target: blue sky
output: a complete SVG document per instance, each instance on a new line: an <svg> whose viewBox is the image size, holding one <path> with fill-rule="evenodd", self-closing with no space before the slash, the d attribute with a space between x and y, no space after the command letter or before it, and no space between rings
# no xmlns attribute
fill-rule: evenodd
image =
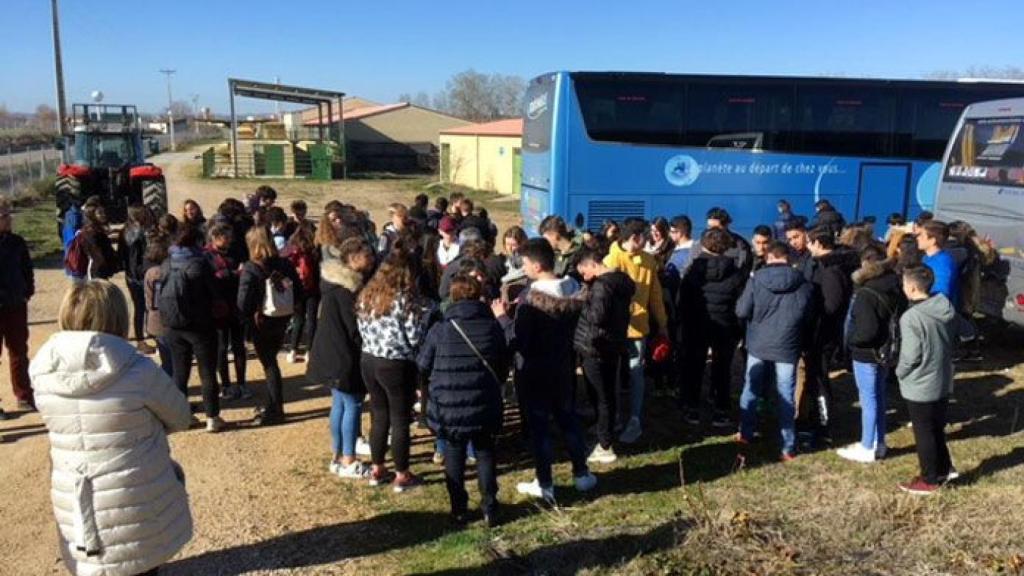
<svg viewBox="0 0 1024 576"><path fill-rule="evenodd" d="M153 112L166 104L166 88L159 68L175 68L175 100L198 94L201 104L226 113L228 76L285 83L338 90L388 103L402 92L439 91L448 77L467 68L529 77L555 69L620 70L745 74L816 74L915 78L934 70L960 70L973 66L1024 66L1024 2L1017 0L986 1L981 14L973 12L977 4L961 0L828 2L769 1L695 2L652 0L617 2L562 0L495 2L465 0L365 2L310 0L294 2L204 0L61 0L67 93L69 101L84 101L93 89L103 89L108 102L133 103ZM5 23L0 61L0 101L12 110L25 111L54 100L49 4L46 0L2 0ZM240 104L242 111L269 109L252 100Z"/></svg>

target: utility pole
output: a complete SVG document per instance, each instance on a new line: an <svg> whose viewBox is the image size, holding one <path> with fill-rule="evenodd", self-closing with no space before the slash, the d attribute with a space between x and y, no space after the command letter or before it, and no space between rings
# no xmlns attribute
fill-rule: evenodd
<svg viewBox="0 0 1024 576"><path fill-rule="evenodd" d="M62 138L65 134L66 104L63 72L61 47L59 25L59 11L58 0L51 0L52 24L52 33L54 48L55 75L57 105L58 131Z"/></svg>
<svg viewBox="0 0 1024 576"><path fill-rule="evenodd" d="M158 71L165 75L167 82L168 104L168 113L170 142L171 150L176 152L175 130L174 126L173 105L171 82L172 77L177 71L173 69L162 69Z"/></svg>
<svg viewBox="0 0 1024 576"><path fill-rule="evenodd" d="M277 121L281 121L281 115L280 102L275 101L274 106L275 104L275 118ZM275 75L275 84L280 86L280 77Z"/></svg>
<svg viewBox="0 0 1024 576"><path fill-rule="evenodd" d="M193 111L193 115L194 133L198 135L200 131L199 130L199 124L200 112L198 103L199 101L199 94L192 94L191 97Z"/></svg>

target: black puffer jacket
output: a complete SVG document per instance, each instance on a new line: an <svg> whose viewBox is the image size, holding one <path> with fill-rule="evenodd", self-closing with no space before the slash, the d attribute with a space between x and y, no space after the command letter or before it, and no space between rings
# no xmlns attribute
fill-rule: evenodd
<svg viewBox="0 0 1024 576"><path fill-rule="evenodd" d="M582 355L591 357L595 356L621 354L627 352L627 334L630 317L630 307L635 289L635 284L625 272L615 270L597 277L592 283L587 300L581 312L574 336L574 349Z"/></svg>
<svg viewBox="0 0 1024 576"><path fill-rule="evenodd" d="M336 260L324 263L321 269L321 305L317 330L314 337L306 372L307 379L313 383L327 386L357 396L365 395L366 391L360 368L361 349L362 343L355 310L357 294L362 285L363 279L361 274L345 266Z"/></svg>
<svg viewBox="0 0 1024 576"><path fill-rule="evenodd" d="M703 333L710 332L738 334L739 324L735 310L737 301L742 293L747 277L737 266L735 258L725 255L716 255L704 252L692 262L683 278L677 306L680 310L688 331L698 330Z"/></svg>
<svg viewBox="0 0 1024 576"><path fill-rule="evenodd" d="M848 253L836 250L815 259L816 264L813 272L814 296L814 315L815 321L812 343L819 346L837 345L841 342L843 327L852 293L852 283L850 275Z"/></svg>
<svg viewBox="0 0 1024 576"><path fill-rule="evenodd" d="M842 230L845 225L845 220L841 214L833 208L825 208L817 213L814 220L811 225L811 229L820 227L830 230L832 234L837 236Z"/></svg>
<svg viewBox="0 0 1024 576"><path fill-rule="evenodd" d="M429 390L427 410L428 424L440 438L463 439L479 433L498 434L502 421L501 386L506 378L509 364L508 351L504 333L489 307L481 301L464 300L452 304L447 310L443 320L431 328L418 355L417 363L421 372L429 377ZM457 324L491 367L493 375L454 326L453 322Z"/></svg>
<svg viewBox="0 0 1024 576"><path fill-rule="evenodd" d="M850 312L850 320L846 337L853 360L866 363L875 363L877 359L875 351L881 348L888 342L890 335L889 325L892 314L901 315L908 305L902 290L900 278L893 270L889 263L865 262L862 266L852 277L855 289Z"/></svg>
<svg viewBox="0 0 1024 576"><path fill-rule="evenodd" d="M535 281L527 290L517 307L514 320L503 317L501 321L507 337L516 355L516 380L524 386L523 395L541 402L559 396L563 399L574 390L576 361L573 346L573 340L579 315L585 301L585 293L581 291L578 283L571 276L554 280Z"/></svg>
<svg viewBox="0 0 1024 576"><path fill-rule="evenodd" d="M118 252L121 258L121 266L125 273L125 279L141 284L144 279L146 268L145 254L147 247L147 232L142 227L135 225L126 225L119 237Z"/></svg>
<svg viewBox="0 0 1024 576"><path fill-rule="evenodd" d="M746 343L749 353L758 359L779 362L796 363L800 356L812 297L812 286L799 271L785 264L771 264L754 273L737 303L737 317L747 321Z"/></svg>

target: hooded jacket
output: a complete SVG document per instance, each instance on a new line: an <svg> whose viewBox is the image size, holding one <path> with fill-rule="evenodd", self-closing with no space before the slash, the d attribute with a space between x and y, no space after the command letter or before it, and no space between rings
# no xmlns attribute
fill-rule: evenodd
<svg viewBox="0 0 1024 576"><path fill-rule="evenodd" d="M865 363L878 363L876 351L886 345L890 337L889 325L894 314L898 317L906 307L906 300L902 291L900 279L888 262L865 262L852 276L855 289L849 312L850 321L847 330L846 339L854 361Z"/></svg>
<svg viewBox="0 0 1024 576"><path fill-rule="evenodd" d="M599 276L592 283L587 300L582 309L574 335L574 347L581 355L590 357L607 355L612 356L627 352L627 335L630 317L630 305L635 289L635 284L625 273L615 270Z"/></svg>
<svg viewBox="0 0 1024 576"><path fill-rule="evenodd" d="M36 404L48 430L51 450L52 476L51 496L60 536L60 547L65 564L72 574L95 576L130 576L151 570L171 559L192 537L192 518L180 468L171 460L167 433L187 429L190 423L189 403L165 373L124 339L104 333L63 331L52 335L33 359L30 369Z"/></svg>
<svg viewBox="0 0 1024 576"><path fill-rule="evenodd" d="M501 389L506 377L509 363L507 345L503 331L488 305L478 300L462 300L454 303L446 310L443 321L436 323L428 333L418 355L417 362L420 372L429 376L429 390L427 408L427 419L431 429L441 438L456 439L467 439L478 433L496 434L500 431L502 420L502 404ZM490 367L490 371L454 326L456 322Z"/></svg>
<svg viewBox="0 0 1024 576"><path fill-rule="evenodd" d="M705 334L710 331L721 333L738 335L739 325L736 315L736 303L743 290L747 277L737 266L734 258L726 255L717 255L704 252L693 261L682 280L677 306L688 331L699 331Z"/></svg>
<svg viewBox="0 0 1024 576"><path fill-rule="evenodd" d="M607 267L624 272L634 281L635 290L631 306L631 317L628 338L637 339L646 337L652 330L651 321L663 330L669 330L668 322L657 265L653 256L642 251L637 254L631 254L623 250L619 242L613 242L604 263Z"/></svg>
<svg viewBox="0 0 1024 576"><path fill-rule="evenodd" d="M575 381L575 355L573 349L573 339L578 319L586 297L576 280L568 276L563 278L534 281L522 296L513 321L503 315L501 322L509 342L516 355L517 381L523 385L525 394L537 398L570 392Z"/></svg>
<svg viewBox="0 0 1024 576"><path fill-rule="evenodd" d="M190 305L185 311L188 315L188 326L177 326L176 329L200 332L214 330L217 320L227 317L228 304L220 298L214 276L213 268L200 249L174 245L170 249L169 257L162 266L161 291L166 289L172 274L181 274L185 285L184 289ZM168 328L174 327L163 310L162 323ZM158 308L161 295L157 295Z"/></svg>
<svg viewBox="0 0 1024 576"><path fill-rule="evenodd" d="M356 316L356 297L363 284L362 275L336 260L331 260L323 263L321 270L321 285L322 295L318 327L312 343L306 377L313 383L328 386L353 395L362 396L366 391L360 368L361 349L362 343Z"/></svg>
<svg viewBox="0 0 1024 576"><path fill-rule="evenodd" d="M802 349L802 341L812 297L812 285L804 279L801 272L785 264L771 264L755 273L747 284L736 306L737 317L747 321L746 343L749 354L761 360L796 364Z"/></svg>
<svg viewBox="0 0 1024 576"><path fill-rule="evenodd" d="M901 395L909 402L935 402L952 394L954 370L952 356L956 333L955 312L949 300L943 294L936 294L924 300L911 304L900 320L901 345L899 359L895 371L899 383Z"/></svg>

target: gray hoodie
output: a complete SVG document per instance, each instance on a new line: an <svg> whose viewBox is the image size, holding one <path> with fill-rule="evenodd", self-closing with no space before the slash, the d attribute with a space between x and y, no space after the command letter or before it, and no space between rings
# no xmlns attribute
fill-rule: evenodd
<svg viewBox="0 0 1024 576"><path fill-rule="evenodd" d="M952 394L954 373L952 356L956 332L955 313L948 299L939 293L910 306L900 319L901 342L899 359L895 371L899 380L900 392L906 400L914 402L935 402Z"/></svg>

